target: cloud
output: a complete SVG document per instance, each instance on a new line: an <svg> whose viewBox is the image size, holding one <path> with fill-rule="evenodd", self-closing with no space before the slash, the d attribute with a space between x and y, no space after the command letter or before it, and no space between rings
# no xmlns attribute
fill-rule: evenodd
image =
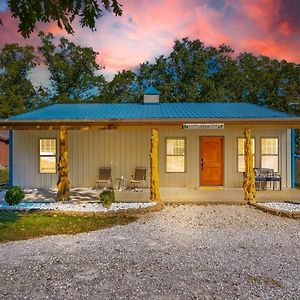
<svg viewBox="0 0 300 300"><path fill-rule="evenodd" d="M300 17L300 5L298 0L191 0L187 1L177 0L121 0L124 11L122 17L115 17L111 14L105 13L97 23L97 31L93 32L86 28L81 28L78 22L74 23L75 31L75 36L68 36L53 23L49 24L41 24L37 26L39 30L50 31L57 37L66 36L73 41L83 46L93 47L95 51L99 52L98 61L106 67L105 74L112 74L123 69L135 68L144 61L153 61L155 57L163 54L167 55L171 50L175 39L186 37L193 39L198 38L207 45L217 46L222 43L230 44L238 52L250 52L269 56L273 58L284 59L300 63ZM9 12L1 12L0 16L5 26L0 28L1 39L0 44L16 42L23 44L31 43L37 46L39 42L36 31L29 40L24 40L17 31L17 20L12 19Z"/></svg>

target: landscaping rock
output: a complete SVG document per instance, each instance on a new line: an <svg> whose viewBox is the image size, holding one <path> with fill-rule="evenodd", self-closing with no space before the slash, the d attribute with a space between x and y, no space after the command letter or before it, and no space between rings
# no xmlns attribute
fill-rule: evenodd
<svg viewBox="0 0 300 300"><path fill-rule="evenodd" d="M300 291L300 254L299 247L300 241L299 220L284 218L265 213L249 206L228 206L224 205L208 206L189 206L165 207L162 211L143 215L136 222L103 230L70 236L66 235L47 237L37 239L0 244L0 299L158 299L299 299Z"/></svg>

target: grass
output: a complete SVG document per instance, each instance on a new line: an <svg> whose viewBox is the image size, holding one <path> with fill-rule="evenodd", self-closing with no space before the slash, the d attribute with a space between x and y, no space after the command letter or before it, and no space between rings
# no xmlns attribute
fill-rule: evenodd
<svg viewBox="0 0 300 300"><path fill-rule="evenodd" d="M283 285L278 281L270 277L254 276L248 276L248 282L256 284L263 284L268 285L272 287L283 288Z"/></svg>
<svg viewBox="0 0 300 300"><path fill-rule="evenodd" d="M4 168L6 169L0 169L0 184L3 183L7 183L8 181L9 173L8 168Z"/></svg>
<svg viewBox="0 0 300 300"><path fill-rule="evenodd" d="M50 235L67 234L71 234L71 235L83 232L87 232L110 227L117 225L125 225L137 220L137 217L131 216L115 216L107 217L85 216L73 216L50 213L37 213L0 211L0 242L22 240L40 237Z"/></svg>

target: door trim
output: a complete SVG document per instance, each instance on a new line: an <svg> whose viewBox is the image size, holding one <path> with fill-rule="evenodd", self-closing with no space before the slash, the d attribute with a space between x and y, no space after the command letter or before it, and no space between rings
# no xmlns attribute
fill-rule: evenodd
<svg viewBox="0 0 300 300"><path fill-rule="evenodd" d="M221 174L221 186L224 186L224 154L225 150L224 145L225 137L223 136L199 136L199 173L199 186L204 186L206 185L202 185L201 180L201 165L200 167L201 161L201 156L202 152L201 145L201 139L204 138L220 138L221 140L222 153L221 156L221 167L222 165ZM213 186L215 185L210 185Z"/></svg>

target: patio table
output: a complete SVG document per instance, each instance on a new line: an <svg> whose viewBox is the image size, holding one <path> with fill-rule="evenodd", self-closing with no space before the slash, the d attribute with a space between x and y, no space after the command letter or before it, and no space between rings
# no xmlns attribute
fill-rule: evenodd
<svg viewBox="0 0 300 300"><path fill-rule="evenodd" d="M116 178L117 183L118 182L117 186L118 184L118 191L122 191L126 189L126 187L125 183L127 179L123 176Z"/></svg>

